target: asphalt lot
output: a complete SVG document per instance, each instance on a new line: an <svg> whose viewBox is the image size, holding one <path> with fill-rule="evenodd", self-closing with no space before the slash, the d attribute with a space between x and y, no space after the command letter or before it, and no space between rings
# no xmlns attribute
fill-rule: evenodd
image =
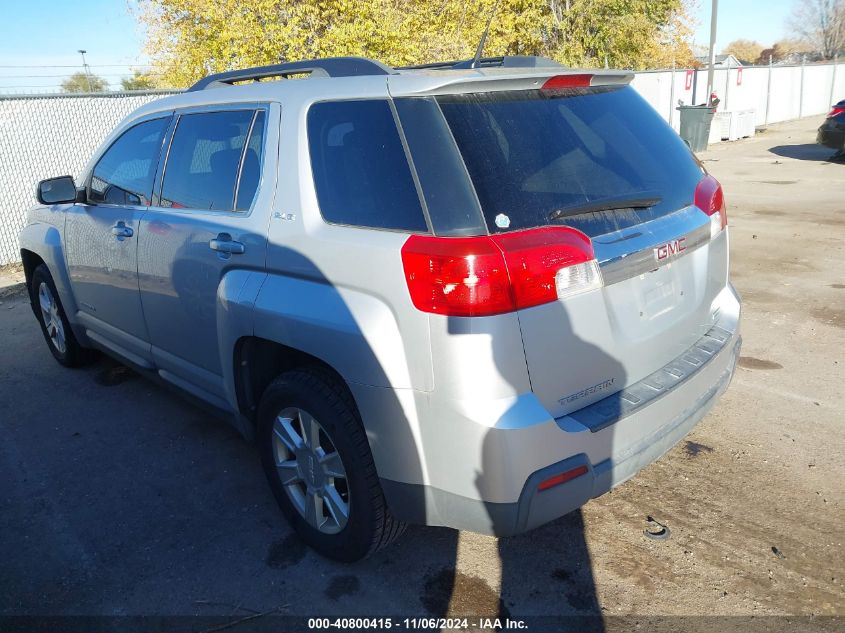
<svg viewBox="0 0 845 633"><path fill-rule="evenodd" d="M715 146L700 157L724 185L729 206L733 279L744 300L743 355L731 390L686 440L632 480L577 512L527 535L501 540L444 529L412 527L399 543L357 565L338 565L309 552L289 530L268 490L254 450L224 424L108 360L82 370L65 370L52 360L22 292L0 292L0 614L164 614L221 615L235 619L268 612L308 615L409 615L508 612L514 616L600 613L605 614L845 615L845 431L845 166L824 161L832 152L812 145L821 117L775 126L751 140ZM650 514L673 530L668 541L651 541L642 535Z"/></svg>

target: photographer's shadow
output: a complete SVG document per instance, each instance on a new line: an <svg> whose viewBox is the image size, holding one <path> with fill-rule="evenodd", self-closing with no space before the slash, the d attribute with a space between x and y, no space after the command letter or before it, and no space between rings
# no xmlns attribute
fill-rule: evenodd
<svg viewBox="0 0 845 633"><path fill-rule="evenodd" d="M572 618L568 623L582 631L603 631L604 627L585 530L584 517L579 506L593 495L592 467L581 481L571 480L556 487L539 489L536 475L527 483L517 510L503 512L500 503L485 503L492 533L513 534L515 521L522 526L528 524L529 505L546 506L551 515L573 510L526 533L496 538L489 548L497 550L501 570L499 588L492 587L460 564L460 543L455 544L456 566L442 569L427 580L423 603L432 615L498 618L504 624L505 618L517 619L536 616L552 616ZM612 379L615 386L625 385L625 369L612 355L575 334L564 303L558 302L541 307L554 322L557 335L565 342L568 361L562 361L566 371L589 374L588 369ZM498 423L487 431L482 444L481 469L475 481L480 497L489 499L502 480L502 468L510 469L505 452L510 441L507 435L531 432L516 427L510 410L500 417ZM588 462L596 463L612 455L612 425L595 434L585 428L576 433L572 424L567 431L561 428L537 437L553 438L558 462L585 449L575 449L575 435L586 434L577 440L577 446L589 445ZM607 419L616 420L622 412L618 393L603 398L602 413ZM471 541L473 554L487 549L482 542L489 538L462 532L456 539ZM495 365L502 376L512 374L503 367L518 361L510 356L496 354L497 346L493 345ZM462 326L457 321L449 327L450 335L462 336ZM542 468L541 482L553 472ZM476 325L471 333L479 334Z"/></svg>

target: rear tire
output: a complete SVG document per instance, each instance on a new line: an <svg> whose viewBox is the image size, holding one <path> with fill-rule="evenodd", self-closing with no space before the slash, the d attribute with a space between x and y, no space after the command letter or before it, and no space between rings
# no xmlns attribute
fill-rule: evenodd
<svg viewBox="0 0 845 633"><path fill-rule="evenodd" d="M68 321L57 290L49 270L45 264L41 264L33 271L30 287L30 297L36 316L49 349L56 360L61 364L67 367L78 367L89 363L97 356L93 350L82 347L76 338Z"/></svg>
<svg viewBox="0 0 845 633"><path fill-rule="evenodd" d="M259 406L257 438L263 466L271 489L284 514L301 539L322 555L335 560L350 562L362 559L398 538L406 527L389 513L379 481L368 442L356 407L345 385L331 373L319 367L309 367L286 372L275 379L265 390Z"/></svg>

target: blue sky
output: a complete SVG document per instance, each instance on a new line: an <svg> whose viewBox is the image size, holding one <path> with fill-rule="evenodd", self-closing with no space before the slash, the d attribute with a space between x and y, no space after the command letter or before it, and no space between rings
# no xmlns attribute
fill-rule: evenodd
<svg viewBox="0 0 845 633"><path fill-rule="evenodd" d="M131 67L148 61L143 53L144 38L135 18L131 14L127 0L18 0L5 3L3 8L5 29L0 45L0 91L6 92L8 86L51 88L57 88L64 78L50 75L68 75L81 69L81 57L77 49L87 49L86 59L93 73L105 77L112 85L119 85L120 77L131 75Z"/></svg>
<svg viewBox="0 0 845 633"><path fill-rule="evenodd" d="M720 0L718 4L717 19L717 52L732 41L740 38L756 40L767 47L787 35L786 21L795 3L803 0ZM711 0L696 0L698 4L694 14L699 23L694 38L696 44L708 45L710 33Z"/></svg>
<svg viewBox="0 0 845 633"><path fill-rule="evenodd" d="M0 92L55 91L65 76L81 69L81 59L77 49L87 49L86 57L93 73L104 77L114 86L118 86L121 77L130 75L133 67L142 67L147 60L143 53L144 35L131 12L132 0L18 0L4 5L4 24L12 27L4 29L4 36L0 41ZM743 38L756 39L767 46L785 35L785 22L794 0L721 0L719 4L717 51L734 39ZM697 0L698 4L695 13L698 23L694 42L706 45L709 39L710 10L711 0Z"/></svg>

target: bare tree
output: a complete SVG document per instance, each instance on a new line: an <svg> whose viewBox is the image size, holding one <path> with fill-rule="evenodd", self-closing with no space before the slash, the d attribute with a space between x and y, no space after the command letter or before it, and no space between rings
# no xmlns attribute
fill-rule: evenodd
<svg viewBox="0 0 845 633"><path fill-rule="evenodd" d="M798 35L814 48L824 59L830 59L845 47L845 0L795 0L793 11L788 24L794 31Z"/></svg>

